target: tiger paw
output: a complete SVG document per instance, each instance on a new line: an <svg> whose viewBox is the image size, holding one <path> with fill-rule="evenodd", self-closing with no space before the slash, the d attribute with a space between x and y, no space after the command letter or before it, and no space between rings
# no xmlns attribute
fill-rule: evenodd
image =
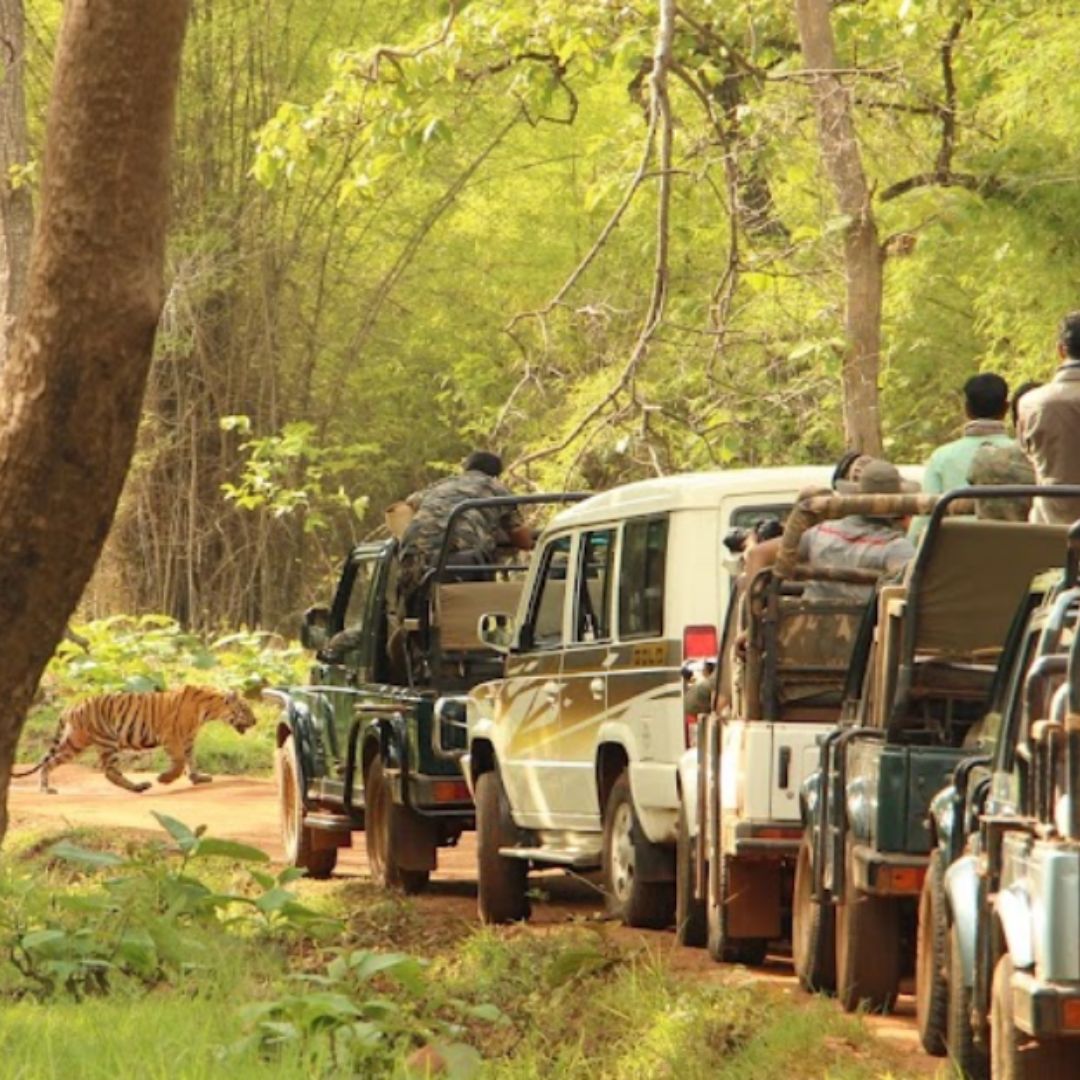
<svg viewBox="0 0 1080 1080"><path fill-rule="evenodd" d="M203 784L212 782L213 777L207 774L197 773L191 773L189 777L192 784Z"/></svg>
<svg viewBox="0 0 1080 1080"><path fill-rule="evenodd" d="M151 788L152 784L148 781L142 782L133 785L132 790L136 793L141 793Z"/></svg>
<svg viewBox="0 0 1080 1080"><path fill-rule="evenodd" d="M181 773L174 771L167 771L158 775L157 778L158 782L162 784L169 784L176 780Z"/></svg>

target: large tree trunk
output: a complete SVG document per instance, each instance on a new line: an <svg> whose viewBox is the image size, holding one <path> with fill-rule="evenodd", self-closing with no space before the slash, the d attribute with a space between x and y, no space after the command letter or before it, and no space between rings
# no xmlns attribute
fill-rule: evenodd
<svg viewBox="0 0 1080 1080"><path fill-rule="evenodd" d="M878 390L883 280L883 256L871 205L871 194L864 174L852 114L851 101L838 75L829 0L795 0L795 12L804 60L809 76L818 119L822 155L841 214L845 217L844 250L846 288L845 319L847 346L843 367L843 407L847 446L877 455L882 448Z"/></svg>
<svg viewBox="0 0 1080 1080"><path fill-rule="evenodd" d="M29 157L24 86L25 56L25 26L23 0L0 0L0 142L0 367L3 367L26 279L33 222L32 202L29 187L24 184L13 188L10 179L12 166L23 166Z"/></svg>
<svg viewBox="0 0 1080 1080"><path fill-rule="evenodd" d="M7 827L7 795L16 744L34 688L90 575L107 534L132 453L163 294L163 262L174 100L188 0L68 0L65 6L48 115L40 213L34 239L26 291L11 351L0 381L0 589L4 617L0 629L0 839Z"/></svg>

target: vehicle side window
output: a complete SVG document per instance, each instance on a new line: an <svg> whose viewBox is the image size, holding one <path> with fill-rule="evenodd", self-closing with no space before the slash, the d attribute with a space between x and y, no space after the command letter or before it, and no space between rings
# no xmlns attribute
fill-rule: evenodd
<svg viewBox="0 0 1080 1080"><path fill-rule="evenodd" d="M544 562L535 596L531 620L531 645L535 648L553 648L563 644L562 624L570 555L571 537L567 535L554 540L548 547L543 556Z"/></svg>
<svg viewBox="0 0 1080 1080"><path fill-rule="evenodd" d="M362 628L365 623L368 601L375 575L376 561L372 559L363 559L356 564L356 571L346 608L343 629L350 630Z"/></svg>
<svg viewBox="0 0 1080 1080"><path fill-rule="evenodd" d="M650 637L662 636L668 519L665 517L631 521L624 526L620 564L619 609L619 633L621 638Z"/></svg>
<svg viewBox="0 0 1080 1080"><path fill-rule="evenodd" d="M594 642L611 640L611 589L615 533L614 528L584 533L581 544L574 629L574 642Z"/></svg>

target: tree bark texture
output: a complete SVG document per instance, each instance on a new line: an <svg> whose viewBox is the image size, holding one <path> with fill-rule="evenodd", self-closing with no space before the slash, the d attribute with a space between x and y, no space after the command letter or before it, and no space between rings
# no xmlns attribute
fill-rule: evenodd
<svg viewBox="0 0 1080 1080"><path fill-rule="evenodd" d="M2 367L9 348L13 328L26 279L33 223L33 210L30 189L25 184L13 188L10 177L12 167L26 165L29 153L24 86L25 58L25 22L23 0L0 0L0 367Z"/></svg>
<svg viewBox="0 0 1080 1080"><path fill-rule="evenodd" d="M828 0L795 0L795 13L804 61L808 71L817 116L822 156L841 213L847 222L844 231L844 257L846 290L845 323L847 346L843 366L843 411L846 446L879 456L882 448L878 385L880 360L883 277L883 257L855 131L850 97L836 72L838 68Z"/></svg>
<svg viewBox="0 0 1080 1080"><path fill-rule="evenodd" d="M163 294L163 260L169 193L169 158L176 86L189 0L68 0L64 9L47 120L40 209L24 298L10 355L0 375L0 584L4 615L0 629L0 838L7 827L7 798L12 761L27 708L39 678L88 579L106 538L132 453Z"/></svg>

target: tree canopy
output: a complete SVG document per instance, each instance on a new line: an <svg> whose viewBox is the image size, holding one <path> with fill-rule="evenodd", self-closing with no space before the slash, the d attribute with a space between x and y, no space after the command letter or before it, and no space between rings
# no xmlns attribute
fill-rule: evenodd
<svg viewBox="0 0 1080 1080"><path fill-rule="evenodd" d="M196 625L230 620L283 626L310 597L313 579L353 540L379 527L383 506L452 467L476 444L501 450L519 486L597 487L673 470L829 460L845 446L845 242L855 226L830 177L814 95L822 73L805 60L794 0L617 3L600 0L363 3L347 0L207 0L193 9L182 81L168 296L134 469L90 603L164 610ZM1072 306L1078 249L1070 226L1077 197L1074 84L1060 73L1080 19L1071 5L1020 0L846 0L824 7L835 43L834 80L848 104L882 263L879 430L888 457L917 461L959 424L959 386L975 370L996 369L1012 381L1048 374L1056 319ZM33 140L58 5L52 0L28 2L28 89Z"/></svg>

